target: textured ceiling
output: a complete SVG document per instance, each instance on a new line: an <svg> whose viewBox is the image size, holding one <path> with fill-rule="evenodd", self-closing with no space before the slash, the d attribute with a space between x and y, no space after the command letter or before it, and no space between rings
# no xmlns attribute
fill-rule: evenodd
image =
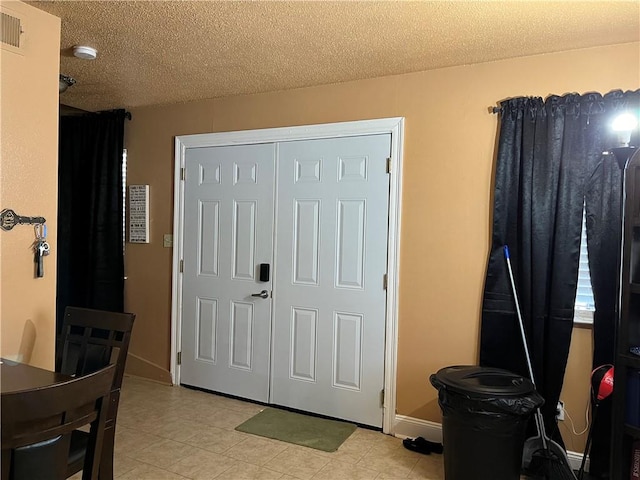
<svg viewBox="0 0 640 480"><path fill-rule="evenodd" d="M506 1L443 1L421 2L391 1L308 1L242 1L44 1L27 3L62 18L61 72L75 78L78 83L61 95L61 102L74 107L91 110L182 102L191 100L303 87L572 49L630 42L640 40L640 1ZM72 57L71 47L77 44L98 48L98 58L92 62Z"/></svg>

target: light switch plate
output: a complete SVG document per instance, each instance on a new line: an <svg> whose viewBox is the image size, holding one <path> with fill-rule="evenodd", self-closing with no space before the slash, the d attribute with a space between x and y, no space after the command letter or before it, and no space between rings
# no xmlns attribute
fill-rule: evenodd
<svg viewBox="0 0 640 480"><path fill-rule="evenodd" d="M173 235L171 234L164 234L163 237L163 247L168 248L174 247L173 246Z"/></svg>

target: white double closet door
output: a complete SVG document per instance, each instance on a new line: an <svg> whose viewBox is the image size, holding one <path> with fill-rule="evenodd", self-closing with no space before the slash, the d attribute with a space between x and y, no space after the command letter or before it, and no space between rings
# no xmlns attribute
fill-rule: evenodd
<svg viewBox="0 0 640 480"><path fill-rule="evenodd" d="M245 145L188 148L185 154L184 220L183 231L184 259L181 341L181 383L236 396L380 427L382 423L381 393L384 383L384 363L387 245L389 182L386 165L390 152L390 134ZM260 279L260 264L269 264L269 279Z"/></svg>

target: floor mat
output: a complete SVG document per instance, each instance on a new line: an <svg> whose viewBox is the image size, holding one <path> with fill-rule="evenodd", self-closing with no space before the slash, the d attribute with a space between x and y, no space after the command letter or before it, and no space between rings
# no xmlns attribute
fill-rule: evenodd
<svg viewBox="0 0 640 480"><path fill-rule="evenodd" d="M325 419L274 408L267 408L237 427L236 430L283 441L329 452L336 451L339 447L356 429L356 425L341 421Z"/></svg>

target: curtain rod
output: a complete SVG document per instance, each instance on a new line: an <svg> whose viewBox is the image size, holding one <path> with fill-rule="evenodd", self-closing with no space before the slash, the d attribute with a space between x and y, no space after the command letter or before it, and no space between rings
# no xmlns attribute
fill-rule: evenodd
<svg viewBox="0 0 640 480"><path fill-rule="evenodd" d="M91 112L80 109L74 107L70 107L62 104L60 106L60 116L77 116L90 114L102 113L100 112ZM132 116L131 112L125 110L124 116L127 120L131 120ZM111 110L105 112L115 112L118 110Z"/></svg>
<svg viewBox="0 0 640 480"><path fill-rule="evenodd" d="M489 107L489 113L496 114L500 112L501 110L501 108L499 107L495 107L495 106L493 107Z"/></svg>

